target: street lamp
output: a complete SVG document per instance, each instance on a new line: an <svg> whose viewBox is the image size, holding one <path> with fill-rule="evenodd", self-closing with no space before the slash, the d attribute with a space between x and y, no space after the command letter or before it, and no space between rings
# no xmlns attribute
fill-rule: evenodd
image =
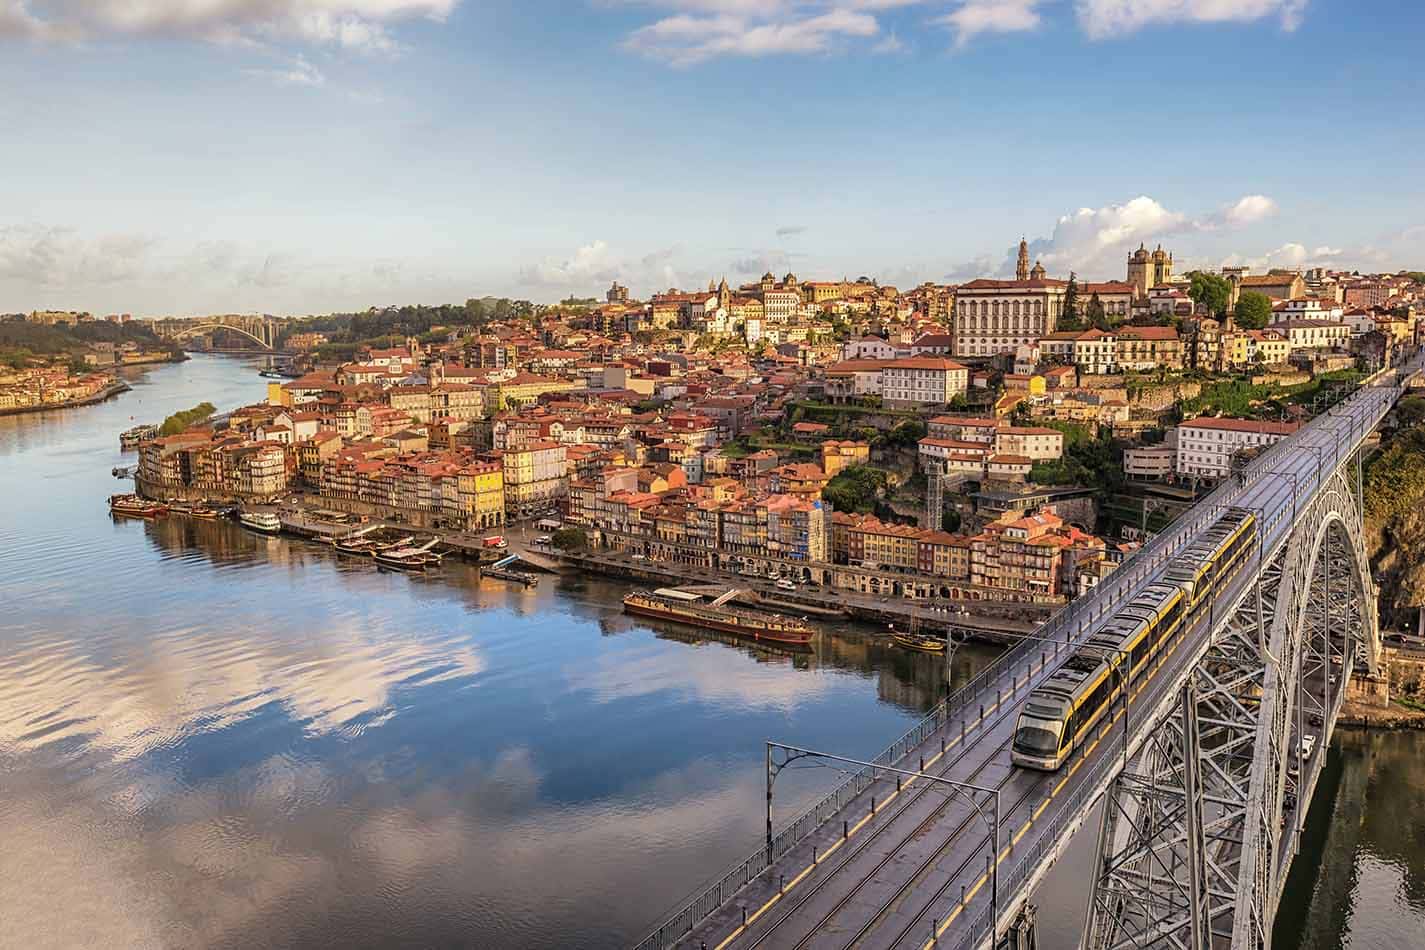
<svg viewBox="0 0 1425 950"><path fill-rule="evenodd" d="M992 907L992 931L997 931L998 911L998 876L1001 818L1001 789L959 782L920 771L914 771L803 748L768 740L766 744L767 778L767 862L770 869L773 857L772 850L771 816L773 785L778 774L793 762L805 758L816 758L852 765L877 771L918 778L948 787L955 793L963 795L981 819L990 825L990 875ZM992 821L985 815L980 803L975 800L973 793L992 795L994 800ZM774 760L773 749L782 750L783 756L780 762Z"/></svg>

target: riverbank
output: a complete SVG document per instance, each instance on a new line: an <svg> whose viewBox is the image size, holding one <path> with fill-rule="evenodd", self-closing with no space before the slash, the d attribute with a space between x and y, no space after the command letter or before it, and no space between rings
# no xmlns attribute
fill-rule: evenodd
<svg viewBox="0 0 1425 950"><path fill-rule="evenodd" d="M26 406L0 408L0 416L8 416L93 405L107 400L131 389L128 383L121 380L116 381L93 394L84 398L56 403L48 403Z"/></svg>
<svg viewBox="0 0 1425 950"><path fill-rule="evenodd" d="M1363 730L1425 730L1425 706L1405 705L1396 700L1385 706L1367 705L1348 701L1343 706L1337 721L1338 726Z"/></svg>

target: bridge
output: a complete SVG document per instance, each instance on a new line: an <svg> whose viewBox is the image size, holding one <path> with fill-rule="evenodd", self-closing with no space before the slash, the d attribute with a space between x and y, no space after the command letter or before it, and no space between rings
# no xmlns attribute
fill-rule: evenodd
<svg viewBox="0 0 1425 950"><path fill-rule="evenodd" d="M766 840L749 858L718 875L640 943L637 950L779 948L988 948L1032 946L1034 922L1030 896L1073 837L1100 810L1087 920L1053 921L1055 929L1083 926L1082 945L1095 950L1153 947L1249 950L1270 947L1275 913L1346 690L1358 664L1374 676L1380 659L1374 588L1362 540L1361 448L1420 368L1418 358L1403 370L1387 369L1230 476L1090 593L1074 601L954 694L881 754L868 762L768 742ZM1228 511L1255 515L1258 542L1210 589L1206 605L1191 612L1056 772L1013 766L1009 749L1023 701L1126 605L1171 569ZM830 794L774 832L776 780L787 767L836 767L848 776Z"/></svg>
<svg viewBox="0 0 1425 950"><path fill-rule="evenodd" d="M191 318L170 318L153 321L154 332L163 338L175 341L181 341L217 329L222 329L244 336L266 350L274 350L279 330L279 323L271 318L260 316L236 315L217 315Z"/></svg>

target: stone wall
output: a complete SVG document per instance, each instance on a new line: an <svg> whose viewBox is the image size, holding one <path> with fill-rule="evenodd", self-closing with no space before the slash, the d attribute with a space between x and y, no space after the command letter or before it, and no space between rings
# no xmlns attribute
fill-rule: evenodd
<svg viewBox="0 0 1425 950"><path fill-rule="evenodd" d="M1131 408L1157 412L1168 408L1179 401L1197 397L1201 391L1201 383L1184 381L1173 383L1148 385L1131 393L1128 400Z"/></svg>

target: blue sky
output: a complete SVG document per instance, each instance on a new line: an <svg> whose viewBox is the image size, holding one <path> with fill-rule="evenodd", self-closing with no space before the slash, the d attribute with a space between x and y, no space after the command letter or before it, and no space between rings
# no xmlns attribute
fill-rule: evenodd
<svg viewBox="0 0 1425 950"><path fill-rule="evenodd" d="M154 314L257 310L289 314L504 293L542 300L599 292L616 276L637 293L777 271L827 279L865 274L902 285L1001 274L1021 234L1053 274L1121 277L1127 249L1163 241L1184 265L1330 265L1377 269L1425 266L1418 53L1422 4L1298 0L249 0L0 0L0 120L8 134L0 179L0 311L55 307Z"/></svg>

